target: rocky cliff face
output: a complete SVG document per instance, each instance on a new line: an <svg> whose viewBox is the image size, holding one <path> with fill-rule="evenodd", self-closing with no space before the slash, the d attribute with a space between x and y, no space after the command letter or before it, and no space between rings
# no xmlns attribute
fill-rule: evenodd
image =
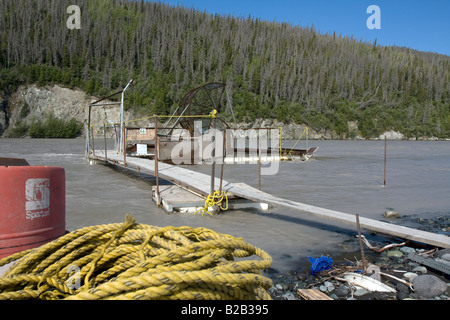
<svg viewBox="0 0 450 320"><path fill-rule="evenodd" d="M70 120L73 117L81 123L87 123L88 116L89 104L99 99L99 98L86 95L83 91L76 89L69 89L57 85L46 87L38 87L35 85L20 86L17 91L7 98L0 96L0 135L7 136L9 131L22 125L30 125L33 121L40 120L45 120L48 115L51 114L58 118ZM96 124L102 124L110 120L117 122L119 121L119 109L116 105L115 107L97 107L92 109L91 118L91 123Z"/></svg>
<svg viewBox="0 0 450 320"><path fill-rule="evenodd" d="M14 126L19 122L29 122L35 119L44 119L48 114L52 113L58 118L62 118L67 119L74 118L79 121L83 122L85 118L85 112L90 103L91 99L85 95L82 91L69 89L56 86L43 88L39 88L34 86L21 87L10 97L8 105L9 119L9 125Z"/></svg>
<svg viewBox="0 0 450 320"><path fill-rule="evenodd" d="M301 137L304 141L306 135L304 131L306 126L298 124L285 124L274 119L258 119L251 123L238 123L238 127L243 128L264 128L268 127L273 128L282 128L282 133L283 139L290 140L296 140ZM315 130L311 128L308 128L308 139L315 140L333 140L350 139L363 140L364 138L359 135L358 131L357 122L348 122L349 132L353 133L351 136L343 135L338 135L335 131L322 129L320 130Z"/></svg>

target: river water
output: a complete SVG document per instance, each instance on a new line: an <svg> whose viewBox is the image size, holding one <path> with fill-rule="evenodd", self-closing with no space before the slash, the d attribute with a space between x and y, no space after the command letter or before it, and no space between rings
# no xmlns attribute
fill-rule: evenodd
<svg viewBox="0 0 450 320"><path fill-rule="evenodd" d="M169 226L204 227L243 238L248 242L268 252L274 259L273 267L281 271L287 271L307 262L307 256L334 255L357 249L352 240L356 232L355 228L308 216L300 212L277 208L264 212L256 210L230 211L220 215L169 214L155 205L151 199L151 190L154 179L100 165L89 165L84 158L84 139L64 140L0 139L0 157L24 158L33 166L60 166L65 168L66 180L66 229L70 231L86 226L122 222L126 213L132 214L138 222L162 227ZM262 190L281 197L312 205L380 220L387 220L382 216L386 210L395 210L406 216L429 218L437 216L450 216L450 142L438 141L387 141L387 156L386 187L383 186L384 174L384 141L310 141L308 145L320 147L313 158L306 162L282 162L276 175L262 177ZM249 164L225 165L224 179L233 182L244 182L254 187L258 186L258 166ZM210 166L204 165L189 168L206 173L210 173Z"/></svg>

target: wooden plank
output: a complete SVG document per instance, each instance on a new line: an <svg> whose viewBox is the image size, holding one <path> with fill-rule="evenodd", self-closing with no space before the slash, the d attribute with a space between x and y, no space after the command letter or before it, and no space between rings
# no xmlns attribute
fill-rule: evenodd
<svg viewBox="0 0 450 320"><path fill-rule="evenodd" d="M318 218L354 226L356 228L356 215L336 211L313 206L274 196L243 183L233 183L223 180L222 185L222 191L231 193L236 196L258 202L266 203L273 206L277 206L305 213ZM420 242L444 248L450 248L450 237L444 235L432 233L420 230L392 224L367 218L360 217L360 226L365 229L398 237L404 239ZM200 173L180 167L159 162L159 176L162 178L206 196L210 193L210 175ZM154 160L134 158L129 157L126 164L137 166L154 174ZM113 151L107 151L109 161L113 163L122 161L121 156ZM104 157L103 151L95 151L98 158ZM220 179L215 179L216 190L218 190Z"/></svg>
<svg viewBox="0 0 450 320"><path fill-rule="evenodd" d="M163 206L168 212L178 211L189 212L194 212L204 207L206 198L198 195L177 185L168 185L164 186L160 186L160 195ZM268 210L269 206L263 203L257 202L251 200L233 197L232 199L228 198L228 206L229 210L255 208L262 210ZM153 199L156 203L156 186L152 186Z"/></svg>
<svg viewBox="0 0 450 320"><path fill-rule="evenodd" d="M316 289L298 289L297 292L298 296L306 300L333 300L332 298L327 295Z"/></svg>
<svg viewBox="0 0 450 320"><path fill-rule="evenodd" d="M174 206L181 206L196 205L198 204L203 207L206 199L187 190L183 189L178 186L174 185L169 185L167 186L160 186L160 195L165 201Z"/></svg>
<svg viewBox="0 0 450 320"><path fill-rule="evenodd" d="M163 207L166 211L171 213L175 211L191 212L195 212L204 206L205 198L199 196L195 194L176 185L169 185L165 186L160 186L160 191L159 195L160 199L157 198L156 186L152 186L152 197L155 202L159 201Z"/></svg>

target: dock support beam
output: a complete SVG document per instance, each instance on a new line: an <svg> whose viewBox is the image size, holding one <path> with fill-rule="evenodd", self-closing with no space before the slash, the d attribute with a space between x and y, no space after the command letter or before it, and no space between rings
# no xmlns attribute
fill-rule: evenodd
<svg viewBox="0 0 450 320"><path fill-rule="evenodd" d="M126 128L127 127L123 126L123 133L122 131L123 137L123 157L124 165L125 169L127 167L126 156Z"/></svg>
<svg viewBox="0 0 450 320"><path fill-rule="evenodd" d="M215 146L212 150L212 162L211 167L212 165L211 174L211 186L210 191L211 189L210 195L214 195L215 189L215 183L214 185L215 179ZM211 130L213 130L213 134L214 142L214 144L216 139L215 128L215 118L213 118L212 121Z"/></svg>
<svg viewBox="0 0 450 320"><path fill-rule="evenodd" d="M360 227L359 214L356 214L356 220L357 230L359 238L360 248L361 252L361 256L363 265L363 273L365 273L367 265L366 263L363 246L362 245L361 229Z"/></svg>
<svg viewBox="0 0 450 320"><path fill-rule="evenodd" d="M106 131L106 124L103 124L104 136L104 146L105 158L106 162L108 160L107 153L107 146Z"/></svg>
<svg viewBox="0 0 450 320"><path fill-rule="evenodd" d="M154 146L155 154L154 158L155 170L154 168L156 183L156 187L157 203L157 207L160 207L161 202L159 186L158 164L158 153L159 149L158 146L159 142L158 135L158 118L159 117L155 116L155 148Z"/></svg>
<svg viewBox="0 0 450 320"><path fill-rule="evenodd" d="M258 158L259 156L258 163L258 172L259 170L258 177L258 190L261 190L261 136L259 136L258 139Z"/></svg>
<svg viewBox="0 0 450 320"><path fill-rule="evenodd" d="M387 154L387 138L385 134L385 140L384 157L384 186L386 186L386 170Z"/></svg>

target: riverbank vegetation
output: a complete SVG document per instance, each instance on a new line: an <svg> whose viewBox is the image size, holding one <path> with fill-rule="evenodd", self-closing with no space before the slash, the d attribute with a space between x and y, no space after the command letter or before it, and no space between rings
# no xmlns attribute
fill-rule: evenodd
<svg viewBox="0 0 450 320"><path fill-rule="evenodd" d="M38 119L34 121L30 126L28 131L28 135L32 138L73 138L78 137L80 133L83 125L73 118L69 120L61 119L56 118L54 115L50 114L45 121Z"/></svg>
<svg viewBox="0 0 450 320"><path fill-rule="evenodd" d="M147 114L170 114L176 107L178 102L187 91L208 82L225 82L238 121L252 122L257 118L275 118L285 123L305 124L315 129L333 130L338 134L350 135L348 122L357 123L361 135L367 138L379 136L383 131L392 130L401 132L407 137L427 137L450 138L450 57L433 53L420 52L406 48L387 47L336 34L321 34L312 27L303 27L264 21L250 17L219 16L180 7L174 7L154 2L115 0L80 0L76 2L81 9L81 29L69 30L66 26L68 1L51 0L19 1L1 0L0 6L0 92L5 96L12 93L20 84L35 83L39 85L57 84L80 88L90 95L104 96L121 88L131 79L136 79L136 86L126 94L126 106Z"/></svg>
<svg viewBox="0 0 450 320"><path fill-rule="evenodd" d="M30 126L23 122L18 123L15 127L7 131L6 136L8 138L21 138L27 136L34 138L47 138L54 139L52 138L67 139L79 137L83 126L80 122L73 118L69 120L56 118L53 114L49 114L45 120L39 119L33 119L33 120Z"/></svg>

